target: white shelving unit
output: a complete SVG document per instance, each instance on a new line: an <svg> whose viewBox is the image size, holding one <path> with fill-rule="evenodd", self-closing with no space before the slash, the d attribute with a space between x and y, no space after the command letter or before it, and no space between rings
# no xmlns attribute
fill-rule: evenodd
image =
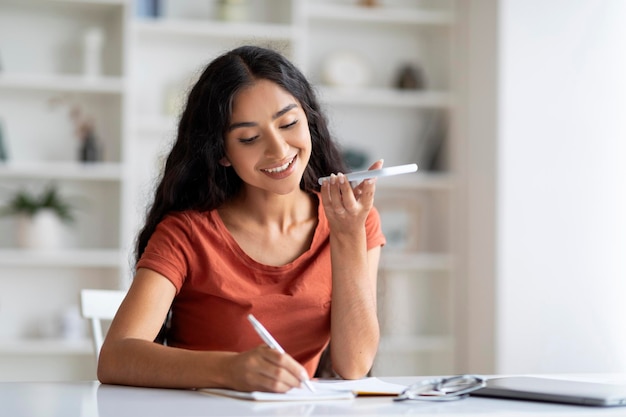
<svg viewBox="0 0 626 417"><path fill-rule="evenodd" d="M353 1L322 1L316 2L310 2L307 14L310 19L316 19L326 21L336 20L341 21L371 23L388 23L396 25L402 24L417 25L440 25L451 24L453 20L452 15L449 10L431 10L415 7L417 2L396 2L395 7L353 7L359 2Z"/></svg>
<svg viewBox="0 0 626 417"><path fill-rule="evenodd" d="M28 161L24 162L6 162L0 165L0 177L7 179L15 179L19 178L26 179L69 179L97 181L120 181L122 178L122 165L118 163L109 163L103 162L96 164L85 164L73 162L37 162Z"/></svg>
<svg viewBox="0 0 626 417"><path fill-rule="evenodd" d="M134 23L134 27L138 34L145 36L190 36L195 38L200 37L229 40L235 39L256 38L280 40L290 40L292 37L292 27L288 24L254 23L232 23L217 21L212 21L208 26L206 21L192 21L188 19L165 19L163 20L140 20Z"/></svg>
<svg viewBox="0 0 626 417"><path fill-rule="evenodd" d="M48 338L43 340L14 341L0 342L0 351L3 355L22 356L47 356L51 355L60 356L67 356L71 357L76 355L93 357L93 343L88 339L70 341L63 339Z"/></svg>
<svg viewBox="0 0 626 417"><path fill-rule="evenodd" d="M37 192L53 182L62 197L67 197L75 207L75 223L63 230L63 245L59 248L43 250L18 248L16 244L14 217L0 217L0 380L40 379L44 380L93 378L95 374L95 359L87 325L78 317L79 289L86 287L118 288L127 276L125 213L128 173L126 166L126 121L127 113L126 56L129 14L127 1L122 0L2 0L0 4L0 119L9 161L0 162L0 206L4 204L16 190L24 188ZM89 163L78 162L79 143L69 113L74 104L93 118L96 136L102 148L102 161ZM104 37L101 74L83 74L83 38L89 28L98 28ZM78 323L78 331L70 332L70 323Z"/></svg>
<svg viewBox="0 0 626 417"><path fill-rule="evenodd" d="M431 109L440 108L445 109L450 107L451 101L449 93L439 92L410 92L379 88L372 88L365 90L344 90L321 87L318 90L321 98L328 103L359 106L384 107L418 109L422 108Z"/></svg>
<svg viewBox="0 0 626 417"><path fill-rule="evenodd" d="M123 91L123 83L121 77L101 77L98 79L87 79L83 76L71 75L64 75L16 74L9 74L5 75L0 75L0 88L7 90L11 89L25 91L47 91L56 92L63 91L69 93L115 94L121 94Z"/></svg>
<svg viewBox="0 0 626 417"><path fill-rule="evenodd" d="M80 267L97 268L118 268L120 264L120 260L122 256L120 250L113 249L109 250L101 249L78 249L58 251L42 251L19 249L3 249L0 253L0 263L5 267L59 267L76 268Z"/></svg>
<svg viewBox="0 0 626 417"><path fill-rule="evenodd" d="M55 253L19 250L10 243L11 228L7 218L0 218L0 347L0 379L33 378L71 379L95 376L88 340L64 341L54 334L37 338L35 329L76 301L80 287L114 288L125 285L132 245L169 144L173 141L184 94L207 62L224 51L246 42L275 47L294 60L315 85L336 137L344 147L366 153L371 161L383 157L386 165L414 162L428 122L435 115L445 114L444 123L450 123L454 102L450 59L455 21L454 1L381 0L381 6L370 8L357 5L358 0L251 0L248 21L229 22L218 19L218 1L164 1L161 18L132 17L133 3L128 0L0 0L0 55L4 69L0 74L0 113L11 161L0 165L0 180L12 187L56 181L64 194L82 196L91 201L89 210L79 212L74 245ZM451 205L456 191L455 168L449 164L435 173L421 167L418 175L379 180L377 204L388 224L389 243L381 260L379 304L383 338L374 371L377 375L448 373L454 371L455 344L452 299L456 278ZM75 162L75 144L66 109L50 110L46 100L57 95L71 95L98 114L99 133L108 140L105 161L87 165ZM368 64L372 77L367 86L349 89L326 85L322 67L330 53L343 50L360 54ZM107 62L101 77L87 78L81 75L80 37L75 35L95 24L105 28ZM420 90L398 90L392 86L400 66L408 62L423 67L428 87ZM19 365L36 358L43 372L19 372ZM32 54L22 59L16 52L23 41L32 45ZM455 145L454 137L445 135L444 161ZM34 115L35 124L24 115ZM37 35L24 41L34 31Z"/></svg>

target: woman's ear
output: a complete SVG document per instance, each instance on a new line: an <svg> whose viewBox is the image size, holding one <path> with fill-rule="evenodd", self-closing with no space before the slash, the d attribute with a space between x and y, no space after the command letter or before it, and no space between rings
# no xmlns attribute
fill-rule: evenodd
<svg viewBox="0 0 626 417"><path fill-rule="evenodd" d="M225 156L219 160L219 162L222 166L227 167L231 166L231 164L227 157Z"/></svg>

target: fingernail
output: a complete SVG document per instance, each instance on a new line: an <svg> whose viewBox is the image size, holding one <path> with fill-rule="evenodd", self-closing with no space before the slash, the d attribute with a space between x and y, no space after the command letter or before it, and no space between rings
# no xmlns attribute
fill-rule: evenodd
<svg viewBox="0 0 626 417"><path fill-rule="evenodd" d="M339 182L340 184L344 184L345 182L345 177L343 173L339 173L338 176Z"/></svg>
<svg viewBox="0 0 626 417"><path fill-rule="evenodd" d="M330 179L330 184L333 185L336 183L337 177L335 174L331 174Z"/></svg>

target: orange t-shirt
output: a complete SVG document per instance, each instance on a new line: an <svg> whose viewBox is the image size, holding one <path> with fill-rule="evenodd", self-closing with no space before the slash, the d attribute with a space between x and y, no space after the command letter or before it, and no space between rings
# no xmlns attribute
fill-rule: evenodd
<svg viewBox="0 0 626 417"><path fill-rule="evenodd" d="M329 226L318 194L318 222L310 249L291 263L281 266L269 266L256 262L241 249L223 223L217 211L204 212L190 211L171 213L162 220L151 237L137 267L151 269L167 277L176 286L177 294L172 305L171 328L167 337L168 345L187 349L243 352L259 345L262 341L247 320L247 315L251 313L262 323L287 352L305 367L312 377L321 355L330 338L331 274ZM373 207L366 221L367 246L368 250L386 243L381 230L379 213Z"/></svg>

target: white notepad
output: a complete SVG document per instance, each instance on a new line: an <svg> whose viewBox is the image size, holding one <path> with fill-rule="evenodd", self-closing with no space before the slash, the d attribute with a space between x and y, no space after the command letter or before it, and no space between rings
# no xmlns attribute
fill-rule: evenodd
<svg viewBox="0 0 626 417"><path fill-rule="evenodd" d="M371 377L357 380L324 380L310 381L317 392L312 392L306 388L295 388L285 393L272 393L255 391L253 392L244 392L227 389L210 388L200 389L198 391L209 394L224 396L241 399L257 401L304 401L327 400L339 400L352 399L359 395L397 395L407 387L403 385L388 383L380 380L377 378Z"/></svg>
<svg viewBox="0 0 626 417"><path fill-rule="evenodd" d="M247 400L260 401L308 401L331 400L339 400L352 399L356 396L351 390L336 390L332 389L326 390L318 389L316 385L316 392L313 392L306 388L295 388L285 393L276 393L255 391L251 392L244 392L227 389L210 388L202 389L198 391L210 394Z"/></svg>
<svg viewBox="0 0 626 417"><path fill-rule="evenodd" d="M321 380L315 381L315 388L326 389L349 390L359 396L394 396L400 394L408 386L383 381L375 377L369 377L356 380Z"/></svg>

